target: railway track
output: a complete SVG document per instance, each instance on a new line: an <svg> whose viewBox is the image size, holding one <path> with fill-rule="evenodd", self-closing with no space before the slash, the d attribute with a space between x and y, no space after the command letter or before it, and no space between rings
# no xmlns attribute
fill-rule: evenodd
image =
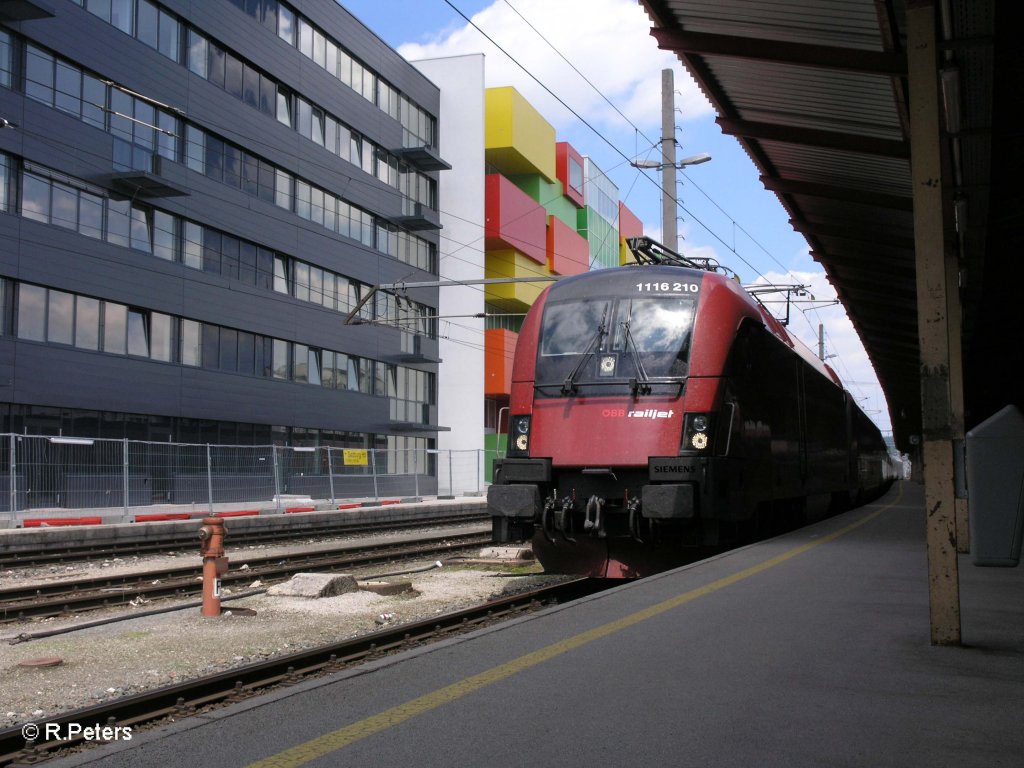
<svg viewBox="0 0 1024 768"><path fill-rule="evenodd" d="M59 549L29 550L22 552L5 552L0 555L0 570L106 559L127 555L147 555L186 550L196 551L199 547L196 532L201 522L198 518L193 521L194 528L172 532L156 541L140 542L127 541L96 546L85 543L78 545L63 545ZM385 522L347 524L336 522L294 527L286 530L248 531L232 531L227 542L229 553L241 547L302 539L347 536L489 521L488 514L481 512L446 515L425 519Z"/></svg>
<svg viewBox="0 0 1024 768"><path fill-rule="evenodd" d="M202 564L185 565L128 574L39 583L0 590L0 624L7 624L31 618L42 618L126 604L134 600L151 601L157 599L197 595L201 593ZM465 532L426 536L412 540L382 544L353 545L349 543L335 548L309 552L256 556L232 561L229 571L220 578L224 587L246 586L257 580L264 586L286 579L297 573L307 571L339 571L389 562L451 554L454 549L481 546L490 542L490 528L479 527Z"/></svg>
<svg viewBox="0 0 1024 768"><path fill-rule="evenodd" d="M331 674L383 655L402 651L492 623L505 620L541 607L582 597L608 587L603 581L579 579L491 601L475 607L433 617L427 620L384 628L370 634L283 656L223 672L65 713L37 724L40 730L39 740L26 742L20 726L0 730L0 766L38 762L82 745L83 739L46 739L48 723L61 733L67 733L69 724L130 727L134 729L179 720L209 709L227 705L314 677Z"/></svg>

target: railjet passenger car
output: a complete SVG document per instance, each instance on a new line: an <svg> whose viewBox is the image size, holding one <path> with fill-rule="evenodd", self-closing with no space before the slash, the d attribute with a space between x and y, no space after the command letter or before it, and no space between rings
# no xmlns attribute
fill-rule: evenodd
<svg viewBox="0 0 1024 768"><path fill-rule="evenodd" d="M546 289L527 314L518 340L513 367L507 457L497 462L487 499L496 543L532 539L535 554L547 571L613 578L640 577L688 562L697 547L741 540L778 520L811 521L881 494L891 480L888 454L879 431L842 387L837 376L734 280L712 263L690 261L643 238L633 242L649 263L590 272L561 280Z"/></svg>

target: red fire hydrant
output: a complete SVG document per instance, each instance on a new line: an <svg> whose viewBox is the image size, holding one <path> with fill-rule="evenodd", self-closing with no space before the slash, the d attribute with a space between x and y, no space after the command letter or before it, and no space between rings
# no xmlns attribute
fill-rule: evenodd
<svg viewBox="0 0 1024 768"><path fill-rule="evenodd" d="M221 585L220 576L228 571L228 559L224 554L224 538L227 530L222 519L217 517L207 517L202 520L203 524L199 531L203 561L203 592L201 614L205 617L215 617L221 615Z"/></svg>

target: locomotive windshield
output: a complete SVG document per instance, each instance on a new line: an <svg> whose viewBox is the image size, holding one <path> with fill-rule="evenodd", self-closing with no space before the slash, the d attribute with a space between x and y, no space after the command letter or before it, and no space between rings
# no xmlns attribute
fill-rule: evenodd
<svg viewBox="0 0 1024 768"><path fill-rule="evenodd" d="M549 305L545 310L544 325L541 342L541 358L553 357L576 356L585 353L598 334L607 333L606 323L610 302L606 301L572 301Z"/></svg>
<svg viewBox="0 0 1024 768"><path fill-rule="evenodd" d="M549 303L545 308L536 371L537 385L559 385L563 393L590 384L631 384L635 391L650 392L653 386L679 384L688 373L690 342L696 297L688 295L647 295L638 297L578 299Z"/></svg>

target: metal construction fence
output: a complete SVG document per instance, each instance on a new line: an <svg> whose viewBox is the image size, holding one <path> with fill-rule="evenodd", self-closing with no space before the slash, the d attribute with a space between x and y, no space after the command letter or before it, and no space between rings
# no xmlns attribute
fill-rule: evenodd
<svg viewBox="0 0 1024 768"><path fill-rule="evenodd" d="M203 512L225 504L248 504L269 511L281 511L298 497L334 503L340 500L430 496L453 497L483 493L488 456L486 451L364 449L271 445L253 446L167 443L76 437L0 434L0 527L16 525L25 518L43 513L56 518L89 510L120 511L126 521L142 507L185 506L191 511Z"/></svg>

